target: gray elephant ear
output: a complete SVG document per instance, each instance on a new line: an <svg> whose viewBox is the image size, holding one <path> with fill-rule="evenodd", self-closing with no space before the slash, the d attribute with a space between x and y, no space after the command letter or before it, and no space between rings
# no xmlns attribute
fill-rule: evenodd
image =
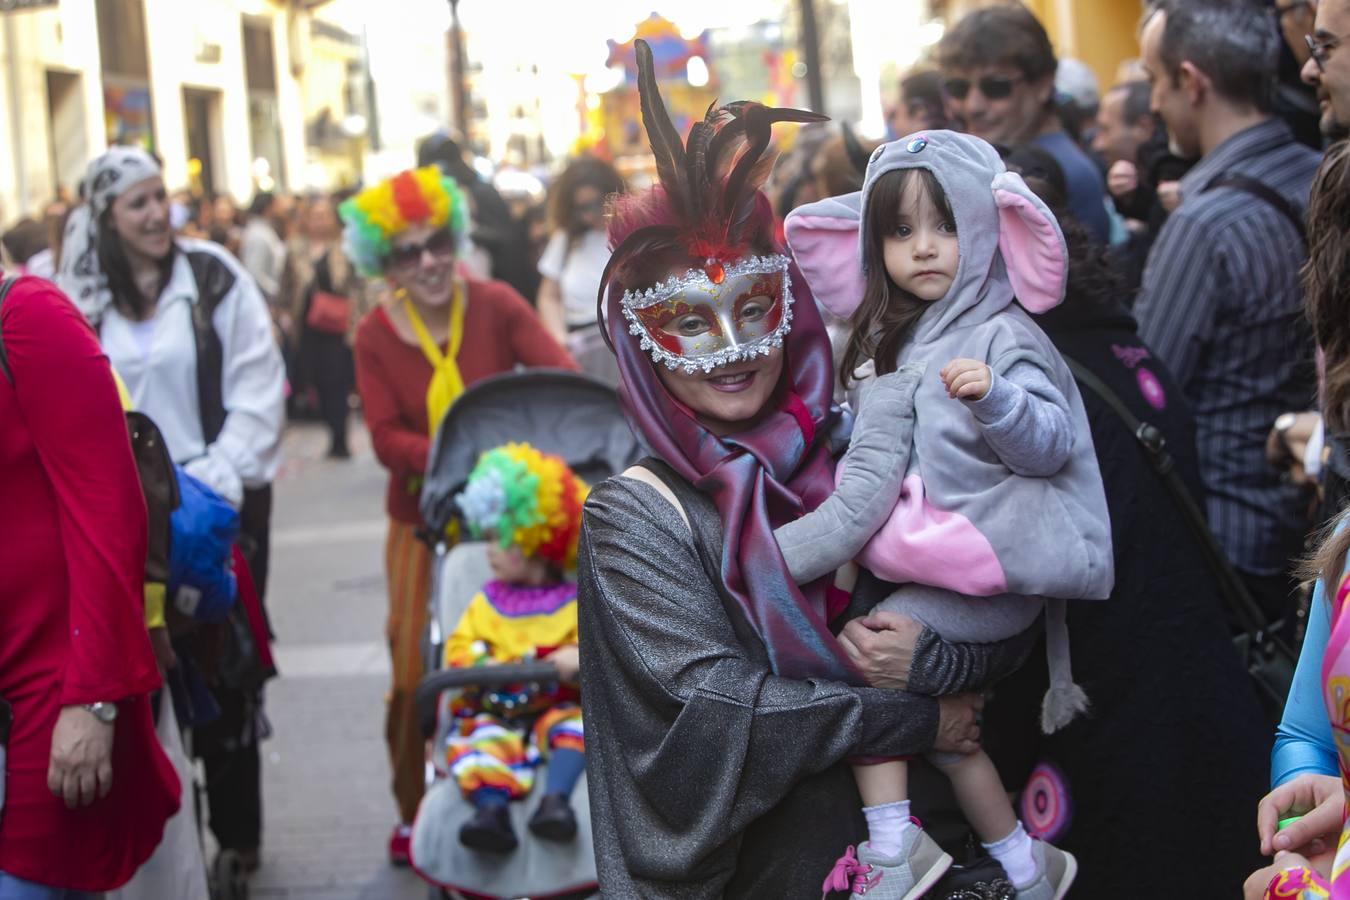
<svg viewBox="0 0 1350 900"><path fill-rule="evenodd" d="M817 301L832 314L843 319L848 319L861 303L866 284L859 252L861 191L841 196L828 198L798 208L789 214L785 222L786 239L790 250Z"/></svg>
<svg viewBox="0 0 1350 900"><path fill-rule="evenodd" d="M999 247L1018 302L1031 313L1043 313L1059 305L1065 296L1068 262L1067 246L1057 220L1045 204L1015 172L1001 172L993 179L992 188L999 215L1000 230Z"/></svg>

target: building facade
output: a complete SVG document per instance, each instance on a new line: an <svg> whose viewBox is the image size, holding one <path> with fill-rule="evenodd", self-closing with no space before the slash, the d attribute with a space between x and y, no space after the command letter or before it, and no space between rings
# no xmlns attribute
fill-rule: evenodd
<svg viewBox="0 0 1350 900"><path fill-rule="evenodd" d="M209 194L225 193L244 203L256 190L331 187L358 181L368 133L365 62L361 38L322 20L323 0L54 0L38 7L0 14L0 145L10 150L0 162L0 223L36 213L53 195L75 192L88 160L112 143L140 144L162 159L167 187Z"/></svg>

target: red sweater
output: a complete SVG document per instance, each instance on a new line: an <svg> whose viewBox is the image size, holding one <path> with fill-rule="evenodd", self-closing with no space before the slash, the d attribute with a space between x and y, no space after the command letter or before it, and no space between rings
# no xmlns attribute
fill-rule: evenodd
<svg viewBox="0 0 1350 900"><path fill-rule="evenodd" d="M388 515L400 523L419 524L418 495L409 485L414 478L425 474L430 446L426 408L426 393L433 371L419 347L404 342L397 334L382 308L376 308L358 323L354 343L357 387L377 458L390 473L386 504ZM470 281L458 365L466 388L489 376L513 370L516 365L576 370L576 364L544 327L532 309L507 283Z"/></svg>
<svg viewBox="0 0 1350 900"><path fill-rule="evenodd" d="M0 330L14 383L0 376L0 604L0 695L13 706L14 722L7 751L5 805L0 820L0 871L45 885L97 892L121 886L151 854L179 801L180 783L156 739L147 695L160 683L143 620L142 583L147 546L147 515L111 370L90 328L69 301L47 282L31 277L15 284L0 310ZM112 754L113 786L107 797L72 812L47 789L47 774L53 729L61 707L99 701L119 702Z"/></svg>

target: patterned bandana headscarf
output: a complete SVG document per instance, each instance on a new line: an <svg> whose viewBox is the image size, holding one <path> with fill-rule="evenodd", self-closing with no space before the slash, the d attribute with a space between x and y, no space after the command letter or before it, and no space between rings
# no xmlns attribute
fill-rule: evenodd
<svg viewBox="0 0 1350 900"><path fill-rule="evenodd" d="M111 148L90 163L80 187L80 193L85 202L71 212L64 232L60 265L55 282L89 320L97 320L112 300L98 257L98 222L115 199L127 190L148 179L161 175L160 165L141 148L117 146Z"/></svg>

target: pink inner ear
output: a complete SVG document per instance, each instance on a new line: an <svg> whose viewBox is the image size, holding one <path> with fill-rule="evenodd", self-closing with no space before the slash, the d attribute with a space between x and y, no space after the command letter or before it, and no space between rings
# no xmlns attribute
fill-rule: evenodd
<svg viewBox="0 0 1350 900"><path fill-rule="evenodd" d="M1057 228L1029 198L1009 190L995 189L994 194L1000 217L1000 233L999 244L1016 297L1023 307L1034 313L1043 313L1056 306L1063 300L1067 271L1067 261L1064 248Z"/></svg>
<svg viewBox="0 0 1350 900"><path fill-rule="evenodd" d="M816 300L828 311L839 318L848 318L860 305L865 288L858 248L859 234L857 221L835 216L791 215L784 225L789 247Z"/></svg>

